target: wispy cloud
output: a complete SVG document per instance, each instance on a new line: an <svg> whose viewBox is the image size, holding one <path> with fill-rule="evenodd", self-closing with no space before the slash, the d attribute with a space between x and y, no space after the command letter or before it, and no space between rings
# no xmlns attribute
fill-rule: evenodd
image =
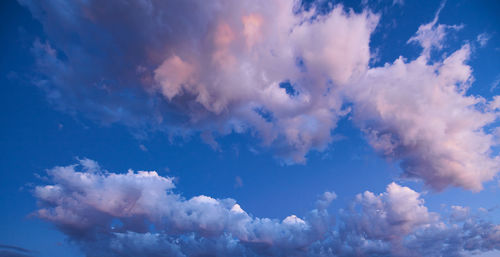
<svg viewBox="0 0 500 257"><path fill-rule="evenodd" d="M477 40L478 44L479 42L480 47L485 47L490 39L492 37L487 33L482 33L478 35L476 40Z"/></svg>
<svg viewBox="0 0 500 257"><path fill-rule="evenodd" d="M440 6L435 15L434 19L429 23L419 26L418 30L415 35L408 40L407 43L418 43L423 49L423 55L429 58L432 50L441 50L443 47L444 40L448 30L458 30L462 29L463 25L447 25L438 23L439 15L442 10L445 6L446 1L443 1Z"/></svg>
<svg viewBox="0 0 500 257"><path fill-rule="evenodd" d="M34 252L30 250L18 246L12 245L10 245L0 244L0 257L28 257L33 256Z"/></svg>

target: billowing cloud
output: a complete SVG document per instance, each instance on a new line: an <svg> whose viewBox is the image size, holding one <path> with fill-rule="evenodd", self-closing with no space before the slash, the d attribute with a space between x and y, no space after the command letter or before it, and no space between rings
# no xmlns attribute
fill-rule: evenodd
<svg viewBox="0 0 500 257"><path fill-rule="evenodd" d="M451 185L474 190L481 190L482 182L491 180L499 170L499 157L492 155L491 148L497 144L492 134L483 128L497 119L497 114L489 108L484 98L467 94L467 89L473 79L471 67L465 64L471 52L470 45L466 44L441 61L430 63L425 51L417 60L408 61L401 57L392 63L368 70L364 76L353 84L349 93L355 103L355 120L366 133L370 144L383 155L401 162L405 177L420 178L428 185L439 190Z"/></svg>
<svg viewBox="0 0 500 257"><path fill-rule="evenodd" d="M433 189L441 190L451 185L480 191L483 182L491 180L499 170L499 159L490 151L496 144L491 132L485 129L497 116L482 97L466 93L473 81L472 68L466 63L472 51L468 43L445 57L431 58L431 52L443 49L447 32L461 28L456 25L438 24L440 8L432 21L421 26L407 42L422 46L422 54L416 60L408 60L403 57L381 67L370 67L370 38L379 20L379 15L367 10L357 13L340 5L332 6L327 13L304 7L301 2L284 0L262 1L105 1L78 1L62 4L57 1L34 1L24 0L24 4L43 25L49 39L36 41L33 48L41 76L35 83L47 91L49 99L59 107L71 111L80 111L92 118L106 123L119 122L135 128L166 131L170 135L200 134L202 139L216 150L221 150L217 137L231 133L248 132L261 139L262 144L273 149L274 153L288 163L303 163L311 150L323 151L332 142L337 120L351 112L347 105L352 106L354 122L366 133L369 143L384 156L402 164L403 177L421 179Z"/></svg>
<svg viewBox="0 0 500 257"><path fill-rule="evenodd" d="M316 203L317 209L322 210L326 209L331 203L331 202L337 198L337 196L335 192L331 192L327 191L323 193L317 201Z"/></svg>
<svg viewBox="0 0 500 257"><path fill-rule="evenodd" d="M310 149L323 150L332 140L332 132L342 111L342 101L336 92L350 79L364 73L370 58L369 45L370 35L378 21L378 16L368 11L355 13L337 5L329 14L317 16L314 10L305 11L299 2L285 0L236 2L220 0L211 2L197 1L111 1L104 3L97 1L86 1L67 3L62 7L55 2L22 1L42 23L50 39L47 43L37 42L34 47L40 70L47 77L37 83L49 91L49 97L63 108L81 110L104 122L121 122L134 126L148 126L174 134L196 132L203 132L206 138L212 133L220 135L251 130L267 145L275 146L287 162L302 162Z"/></svg>
<svg viewBox="0 0 500 257"><path fill-rule="evenodd" d="M471 215L465 215L461 222L447 223L441 220L439 216L426 208L420 194L406 187L393 183L388 186L386 192L377 195L368 191L358 195L350 207L341 212L339 225L335 225L334 216L328 213L327 202L335 198L333 192L325 193L321 198L323 202L304 217L290 215L282 220L255 217L248 213L233 199L217 199L202 195L187 199L174 192L174 184L171 178L160 177L155 171L131 171L121 174L107 171L86 160L81 160L79 164L52 168L48 172L52 184L36 187L35 194L40 205L35 215L54 224L72 240L78 244L87 256L303 256L461 256L467 254L500 249L500 226L478 219Z"/></svg>

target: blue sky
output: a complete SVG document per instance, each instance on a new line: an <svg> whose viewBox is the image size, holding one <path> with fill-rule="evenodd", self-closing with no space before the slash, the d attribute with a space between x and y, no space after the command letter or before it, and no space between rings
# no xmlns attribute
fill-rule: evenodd
<svg viewBox="0 0 500 257"><path fill-rule="evenodd" d="M2 107L0 182L0 256L252 256L415 256L495 256L500 248L499 180L498 131L500 76L500 5L494 1L355 1L319 1L293 2L284 1L229 1L170 3L131 1L128 5L117 2L2 1L2 56L0 71ZM295 91L294 95L280 86L285 81Z"/></svg>

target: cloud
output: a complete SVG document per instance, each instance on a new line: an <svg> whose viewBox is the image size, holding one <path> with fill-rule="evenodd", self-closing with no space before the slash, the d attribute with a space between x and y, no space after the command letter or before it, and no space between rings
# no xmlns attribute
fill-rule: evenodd
<svg viewBox="0 0 500 257"><path fill-rule="evenodd" d="M236 188L240 188L243 187L243 181L241 177L240 176L236 176L235 179L234 187Z"/></svg>
<svg viewBox="0 0 500 257"><path fill-rule="evenodd" d="M429 23L421 25L414 36L410 38L407 42L410 43L414 42L419 44L423 49L423 55L430 57L431 51L435 49L436 50L440 50L443 48L443 44L446 34L447 30L459 30L464 26L458 25L451 25L437 24L440 12L444 7L446 2L443 1L440 6L435 15L434 19Z"/></svg>
<svg viewBox="0 0 500 257"><path fill-rule="evenodd" d="M469 207L457 206L453 205L455 206L451 206L452 214L451 212L450 219L452 219L454 221L463 221L467 219L470 215L470 209Z"/></svg>
<svg viewBox="0 0 500 257"><path fill-rule="evenodd" d="M144 144L140 144L139 147L140 150L146 152L148 151L148 149Z"/></svg>
<svg viewBox="0 0 500 257"><path fill-rule="evenodd" d="M82 248L91 256L100 256L96 251L105 251L107 256L117 250L116 257L136 253L147 254L142 249L153 247L151 255L155 256L164 251L174 256L192 255L196 252L207 254L211 252L229 255L233 251L237 251L267 252L302 252L303 248L319 238L318 230L323 230L331 225L325 210L311 212L310 218L303 220L292 214L281 221L264 218L253 218L248 214L232 199L216 199L202 195L186 199L173 192L174 185L172 179L162 177L153 171L128 172L124 174L117 174L103 170L91 172L85 164L89 163L81 160L80 164L54 168L48 171L54 184L35 188L35 196L39 199L40 208L35 214L41 218L53 223L72 239L82 244Z"/></svg>
<svg viewBox="0 0 500 257"><path fill-rule="evenodd" d="M348 92L354 103L354 120L365 133L370 144L385 157L398 161L404 172L403 177L421 179L433 189L442 190L449 186L457 186L476 191L481 190L483 182L493 179L499 169L499 158L492 153L492 147L497 144L492 132L485 130L486 126L497 120L497 113L487 106L495 106L495 101L489 103L482 97L468 94L467 90L473 80L471 67L466 63L471 53L471 48L468 43L444 58L431 63L428 53L429 47L422 43L424 48L422 54L415 60L409 61L401 57L392 63L379 67L369 69L359 80L354 81Z"/></svg>
<svg viewBox="0 0 500 257"><path fill-rule="evenodd" d="M485 47L488 42L491 38L491 34L490 36L488 33L482 33L477 36L476 40L479 44L480 47Z"/></svg>
<svg viewBox="0 0 500 257"><path fill-rule="evenodd" d="M358 76L366 70L370 57L369 44L370 36L378 21L378 16L368 11L355 13L338 5L329 13L317 16L314 8L306 11L299 2L286 0L233 2L221 0L208 3L196 1L134 1L126 3L119 1L100 2L90 1L66 3L62 7L55 1L40 2L27 0L22 2L43 25L50 41L36 41L33 48L41 76L36 83L46 90L51 101L62 109L72 112L83 112L93 119L106 123L118 122L134 127L163 130L172 135L202 133L210 145L216 146L215 136L250 131L262 140L263 144L277 149L278 154L287 162L305 162L305 156L311 149L322 150L332 141L332 132L339 117L343 115L342 102L336 93L350 78Z"/></svg>
<svg viewBox="0 0 500 257"><path fill-rule="evenodd" d="M496 78L491 84L490 88L490 92L492 92L496 89L497 89L500 84L500 75L497 75ZM497 97L496 95L495 97Z"/></svg>
<svg viewBox="0 0 500 257"><path fill-rule="evenodd" d="M44 26L49 41L35 41L33 48L39 73L36 84L47 92L48 98L59 108L74 113L84 112L90 118L106 123L118 122L141 131L160 130L172 137L198 135L215 150L222 150L217 138L232 133L248 133L256 137L285 163L304 163L309 151L323 151L332 143L338 119L352 114L354 123L364 131L369 142L380 154L401 164L404 178L420 179L436 191L455 186L477 191L498 173L500 159L492 154L492 147L497 144L487 126L497 119L496 111L485 108L486 99L466 92L474 80L471 67L466 64L472 50L468 42L450 54L431 59L431 52L443 50L447 31L458 30L462 26L438 24L442 3L431 23L421 25L408 42L422 46L422 54L415 61L401 57L381 67L370 67L370 38L381 16L366 9L360 12L345 9L342 5L329 6L328 11L308 7L300 2L283 0L234 2L230 1L106 1L84 1L61 4L53 1L21 1Z"/></svg>
<svg viewBox="0 0 500 257"><path fill-rule="evenodd" d="M51 184L37 187L34 192L40 206L35 215L54 224L72 240L78 244L87 256L291 256L452 256L500 249L500 227L471 215L464 218L464 222L444 223L436 213L428 211L420 194L406 187L391 182L385 192L377 195L368 191L358 195L349 207L341 212L339 225L335 226L335 218L321 204L303 217L290 215L282 220L255 217L247 213L234 199L217 199L202 195L187 199L174 192L175 186L170 178L161 177L154 171L130 171L122 174L110 172L102 169L94 170L87 166L90 162L81 160L78 164L58 167L48 170ZM334 193L324 193L320 201L330 201L335 198Z"/></svg>
<svg viewBox="0 0 500 257"><path fill-rule="evenodd" d="M335 192L331 192L327 191L323 193L317 201L316 204L318 210L325 210L331 203L331 202L337 198L337 196Z"/></svg>
<svg viewBox="0 0 500 257"><path fill-rule="evenodd" d="M424 201L420 198L420 194L407 187L402 187L392 182L387 188L387 192L379 195L376 195L371 192L367 191L362 194L358 194L356 198L356 203L362 206L363 212L359 213L355 211L348 212L345 218L348 220L347 224L352 227L350 230L362 231L369 238L392 240L393 239L400 239L415 228L421 225L433 223L437 220L436 214L428 212L427 208L423 205Z"/></svg>

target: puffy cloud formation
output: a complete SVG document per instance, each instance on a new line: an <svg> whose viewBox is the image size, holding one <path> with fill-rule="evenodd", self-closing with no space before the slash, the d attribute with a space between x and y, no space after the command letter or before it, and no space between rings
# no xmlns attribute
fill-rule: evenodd
<svg viewBox="0 0 500 257"><path fill-rule="evenodd" d="M350 219L347 225L353 226L352 230L359 231L363 231L368 237L386 239L399 238L403 235L407 234L420 225L432 223L437 218L435 213L429 213L418 193L407 187L402 187L392 182L387 188L387 192L378 196L368 191L362 194L357 195L356 202L362 206L363 212L361 213L352 212L346 215L346 219Z"/></svg>
<svg viewBox="0 0 500 257"><path fill-rule="evenodd" d="M490 152L497 143L485 128L496 119L496 114L482 97L468 94L467 89L473 83L472 68L466 64L472 48L467 44L450 55L431 61L431 51L442 50L447 31L459 29L460 26L438 24L439 11L430 23L422 25L408 43L416 43L423 47L421 56L415 60L407 60L403 57L381 67L370 67L370 38L380 18L368 10L358 13L336 4L327 13L305 8L301 2L284 0L262 1L105 1L77 1L71 2L22 0L43 25L48 37L47 41L37 41L33 47L41 77L36 84L48 91L48 96L56 105L69 111L83 111L91 117L107 123L120 122L133 127L163 130L172 135L201 134L201 138L217 150L217 136L233 133L249 132L259 138L287 163L303 163L310 150L324 150L333 140L332 134L339 119L352 110L343 106L352 104L354 122L364 131L370 144L385 157L401 163L404 177L421 179L433 189L441 190L450 185L480 191L483 182L490 180L498 173L500 160Z"/></svg>
<svg viewBox="0 0 500 257"><path fill-rule="evenodd" d="M499 170L499 157L492 156L491 147L497 144L492 134L483 129L497 119L497 114L486 104L486 100L479 96L468 95L466 91L472 81L471 68L464 63L470 55L470 46L466 44L441 61L429 64L429 60L425 53L415 60L407 62L402 56L393 63L368 70L366 74L351 87L350 95L355 103L355 120L366 133L370 144L383 155L400 161L406 177L421 178L434 189L441 190L450 185L476 190L482 189L482 182L491 180Z"/></svg>
<svg viewBox="0 0 500 257"><path fill-rule="evenodd" d="M246 212L232 199L216 199L202 195L186 199L175 193L172 179L159 176L155 171L129 171L123 174L109 172L101 168L94 162L83 160L79 164L52 168L48 172L52 184L36 187L35 193L40 205L35 215L53 223L73 241L79 244L86 256L458 256L496 249L500 249L500 226L475 218L471 215L464 215L462 221L449 224L442 221L436 213L429 212L419 194L409 188L392 183L387 187L387 191L378 195L368 192L358 195L350 207L342 212L339 224L335 227L334 216L328 213L326 205L336 197L332 192L324 193L321 204L302 218L292 215L280 220L254 217Z"/></svg>
<svg viewBox="0 0 500 257"><path fill-rule="evenodd" d="M317 16L314 10L306 11L299 2L286 0L237 2L220 0L216 1L106 1L77 1L60 6L58 2L22 1L42 23L49 36L50 43L35 42L34 52L38 56L39 68L48 78L38 83L49 91L49 97L64 108L80 109L105 122L119 121L133 126L148 125L156 129L165 129L174 134L189 131L222 134L251 130L266 144L276 146L286 162L305 162L304 156L311 149L323 150L332 140L331 130L335 128L338 117L343 115L341 100L336 92L350 79L363 73L367 68L370 56L369 45L370 35L378 21L378 16L368 11L360 13L345 11L342 6L337 6L328 14Z"/></svg>
<svg viewBox="0 0 500 257"><path fill-rule="evenodd" d="M317 209L322 210L326 209L331 203L331 202L337 198L337 196L335 192L330 192L327 191L326 193L325 191L317 201L316 203Z"/></svg>

